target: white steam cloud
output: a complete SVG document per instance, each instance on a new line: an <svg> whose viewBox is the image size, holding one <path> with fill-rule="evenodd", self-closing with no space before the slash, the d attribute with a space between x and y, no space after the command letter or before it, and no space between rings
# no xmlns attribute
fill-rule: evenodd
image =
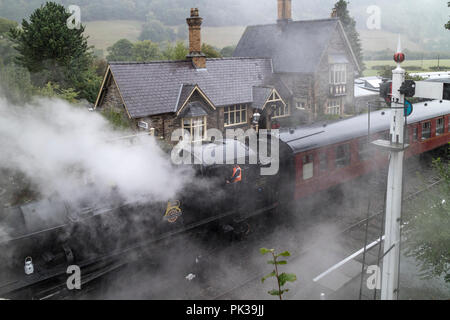
<svg viewBox="0 0 450 320"><path fill-rule="evenodd" d="M140 137L132 145L129 141L113 139L128 134L115 132L102 116L58 99L37 99L31 104L23 106L12 105L0 97L0 168L4 168L22 171L38 188L43 197L58 196L65 200L76 200L88 196L98 198L110 194L113 187L126 202L145 202L155 200L165 200L173 197L189 179L189 172L172 167L170 160L161 150L151 136Z"/></svg>

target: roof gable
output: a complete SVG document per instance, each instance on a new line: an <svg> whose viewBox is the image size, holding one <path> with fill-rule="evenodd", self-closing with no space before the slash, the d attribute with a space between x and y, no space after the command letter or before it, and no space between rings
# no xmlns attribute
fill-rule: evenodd
<svg viewBox="0 0 450 320"><path fill-rule="evenodd" d="M236 57L264 57L273 59L274 72L285 73L314 73L317 69L329 45L331 39L337 29L342 29L343 40L346 46L350 45L345 36L345 32L343 32L342 25L337 18L330 19L299 21L295 21L282 25L277 24L253 26L247 27L233 55ZM353 53L350 48L349 52Z"/></svg>
<svg viewBox="0 0 450 320"><path fill-rule="evenodd" d="M211 109L212 110L216 110L216 108L211 101L197 85L191 85L182 85L182 89L180 91L180 96L178 100L179 101L176 107L175 111L178 117L182 113L187 105L193 108L198 108L201 104L205 110ZM190 98L191 99L196 92L200 98L203 102L196 101L190 102Z"/></svg>

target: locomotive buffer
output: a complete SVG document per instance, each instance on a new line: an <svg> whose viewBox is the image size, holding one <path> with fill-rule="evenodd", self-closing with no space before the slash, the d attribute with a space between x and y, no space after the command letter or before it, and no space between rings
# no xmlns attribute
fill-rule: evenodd
<svg viewBox="0 0 450 320"><path fill-rule="evenodd" d="M393 70L393 74L392 83L388 82L382 84L380 88L380 95L385 98L387 103L391 106L390 140L377 140L371 143L378 147L390 151L390 158L386 202L386 208L384 254L382 274L381 300L391 300L398 299L400 246L400 239L402 196L403 168L404 151L410 146L405 143L405 126L406 118L412 111L412 107L410 103L405 100L405 96L441 100L450 100L450 84L428 82L424 81L415 82L410 80L405 80L405 70L401 68L400 64L405 60L405 56L402 52L400 38L399 38L397 52L394 56L394 60L397 64L397 68Z"/></svg>

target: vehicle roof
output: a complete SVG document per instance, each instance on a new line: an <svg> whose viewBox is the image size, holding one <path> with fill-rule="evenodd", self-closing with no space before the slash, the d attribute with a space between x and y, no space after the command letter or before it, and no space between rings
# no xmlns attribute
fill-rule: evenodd
<svg viewBox="0 0 450 320"><path fill-rule="evenodd" d="M363 114L351 118L324 125L325 124L318 124L300 127L293 129L288 129L280 131L280 139L284 142L289 145L293 152L297 153L315 149L321 147L347 141L367 135L368 129L368 114ZM425 120L445 115L450 114L450 101L436 101L432 101L414 104L414 111L408 118L408 123L416 123ZM375 133L389 130L391 118L391 109L385 109L371 112L371 133Z"/></svg>

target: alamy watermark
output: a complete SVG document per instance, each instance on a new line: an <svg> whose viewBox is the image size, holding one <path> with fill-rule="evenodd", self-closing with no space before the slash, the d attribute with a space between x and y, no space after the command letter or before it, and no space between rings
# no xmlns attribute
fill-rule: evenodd
<svg viewBox="0 0 450 320"><path fill-rule="evenodd" d="M381 270L379 266L375 265L368 266L366 273L368 274L372 274L368 277L367 282L367 287L370 291L375 289L380 290L381 288Z"/></svg>
<svg viewBox="0 0 450 320"><path fill-rule="evenodd" d="M380 6L372 5L367 8L366 12L370 15L366 22L366 25L369 30L380 30L381 28L381 10Z"/></svg>
<svg viewBox="0 0 450 320"><path fill-rule="evenodd" d="M67 279L66 283L68 290L72 290L76 289L77 290L81 290L81 270L79 266L75 265L69 265L67 269L66 273L71 275Z"/></svg>
<svg viewBox="0 0 450 320"><path fill-rule="evenodd" d="M210 165L219 164L261 164L261 175L276 175L279 170L279 130L259 130L258 133L253 129L249 129L245 131L242 129L227 129L225 132L225 140L222 131L215 129L209 129L204 133L200 127L195 127L192 137L188 130L178 129L173 132L171 136L171 141L179 143L173 149L171 153L172 162L176 165L187 164L187 165L198 164ZM211 141L212 143L203 145L203 141Z"/></svg>
<svg viewBox="0 0 450 320"><path fill-rule="evenodd" d="M81 27L81 9L79 6L75 5L70 5L68 8L68 12L72 15L67 19L66 23L67 27L71 30L76 29L80 29Z"/></svg>

